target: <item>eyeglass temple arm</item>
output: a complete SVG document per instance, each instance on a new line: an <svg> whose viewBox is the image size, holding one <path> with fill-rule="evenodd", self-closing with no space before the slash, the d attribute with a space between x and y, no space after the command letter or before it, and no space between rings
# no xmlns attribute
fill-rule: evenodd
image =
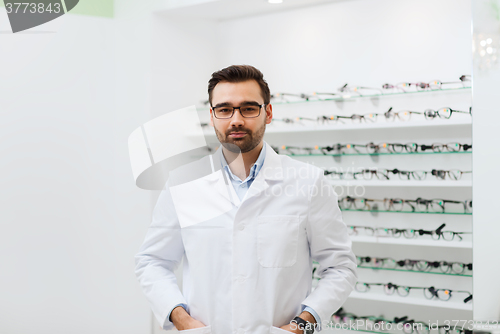
<svg viewBox="0 0 500 334"><path fill-rule="evenodd" d="M415 206L410 203L410 202L414 200L404 200L403 198L403 204L406 203L411 207L413 213L415 210Z"/></svg>
<svg viewBox="0 0 500 334"><path fill-rule="evenodd" d="M437 234L441 234L442 233L442 229L447 225L444 223L438 227L435 231Z"/></svg>
<svg viewBox="0 0 500 334"><path fill-rule="evenodd" d="M436 292L439 291L432 286L427 289L433 296L434 297L438 297L438 293Z"/></svg>
<svg viewBox="0 0 500 334"><path fill-rule="evenodd" d="M471 106L469 110L470 111L463 111L455 110L450 108L451 111L453 112L462 113L471 114L472 108Z"/></svg>
<svg viewBox="0 0 500 334"><path fill-rule="evenodd" d="M395 317L394 319L394 323L396 323L396 324L407 320L408 318L408 316L406 316L399 318Z"/></svg>
<svg viewBox="0 0 500 334"><path fill-rule="evenodd" d="M348 83L347 83L338 89L340 92L344 92L348 85Z"/></svg>

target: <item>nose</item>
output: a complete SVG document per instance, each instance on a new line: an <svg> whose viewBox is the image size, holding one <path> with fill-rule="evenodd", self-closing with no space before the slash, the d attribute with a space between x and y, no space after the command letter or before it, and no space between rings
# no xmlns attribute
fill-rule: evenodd
<svg viewBox="0 0 500 334"><path fill-rule="evenodd" d="M234 114L231 119L230 124L231 127L236 127L243 126L244 124L244 117L242 117L241 113L239 108L235 110Z"/></svg>

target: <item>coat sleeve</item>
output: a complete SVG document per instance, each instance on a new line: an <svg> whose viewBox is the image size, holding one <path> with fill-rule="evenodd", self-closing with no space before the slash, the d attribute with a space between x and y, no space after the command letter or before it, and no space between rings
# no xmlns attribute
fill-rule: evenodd
<svg viewBox="0 0 500 334"><path fill-rule="evenodd" d="M329 322L331 315L341 307L353 290L357 280L357 269L356 258L351 248L352 243L349 237L346 225L343 221L338 204L338 197L332 186L321 172L317 178L309 194L309 208L306 229L312 260L319 262L318 273L320 277L318 285L307 297L302 304L311 308L317 313L324 323Z"/></svg>
<svg viewBox="0 0 500 334"><path fill-rule="evenodd" d="M135 257L135 274L156 318L166 331L174 328L173 324L167 317L176 305L187 303L178 286L174 271L178 266L185 252L181 234L180 226L168 186L162 191L159 197L153 212L152 222L148 230L144 241Z"/></svg>

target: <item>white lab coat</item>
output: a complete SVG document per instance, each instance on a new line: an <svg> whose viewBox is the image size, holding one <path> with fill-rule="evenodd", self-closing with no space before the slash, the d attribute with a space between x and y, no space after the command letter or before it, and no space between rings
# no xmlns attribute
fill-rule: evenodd
<svg viewBox="0 0 500 334"><path fill-rule="evenodd" d="M268 144L264 164L241 203L220 165L221 147L211 156L203 158L205 162L210 161L213 173L162 191L153 213L153 219L142 246L136 257L136 275L157 319L165 330L174 328L167 316L174 306L180 303L187 304L191 316L205 324L206 328L187 330L190 334L250 334L291 333L277 328L289 323L307 305L317 312L323 323L343 304L353 289L356 281L356 260L351 248L351 243L337 203L337 196L319 168L276 153ZM174 271L184 256L183 291L178 288ZM311 293L313 260L319 262L320 281L315 290ZM170 173L169 185L172 178L175 173Z"/></svg>

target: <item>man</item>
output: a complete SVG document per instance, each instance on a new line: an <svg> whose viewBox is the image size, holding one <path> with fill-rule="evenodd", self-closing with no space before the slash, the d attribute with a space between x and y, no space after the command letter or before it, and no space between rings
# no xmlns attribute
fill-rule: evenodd
<svg viewBox="0 0 500 334"><path fill-rule="evenodd" d="M153 221L140 251L136 256L136 274L157 318L166 330L176 327L180 331L187 330L191 333L241 334L282 333L313 333L315 323L318 330L345 301L353 289L357 279L355 257L351 250L351 243L337 203L337 196L319 168L277 154L263 139L266 125L273 119L269 88L260 71L253 66L229 66L212 74L209 84L210 123L222 145L210 158L213 174L178 186L168 185L161 194L153 214ZM179 289L173 271L184 257L183 294ZM318 270L321 278L315 290L311 293L313 259L321 264ZM200 193L206 195L204 200L195 200Z"/></svg>

